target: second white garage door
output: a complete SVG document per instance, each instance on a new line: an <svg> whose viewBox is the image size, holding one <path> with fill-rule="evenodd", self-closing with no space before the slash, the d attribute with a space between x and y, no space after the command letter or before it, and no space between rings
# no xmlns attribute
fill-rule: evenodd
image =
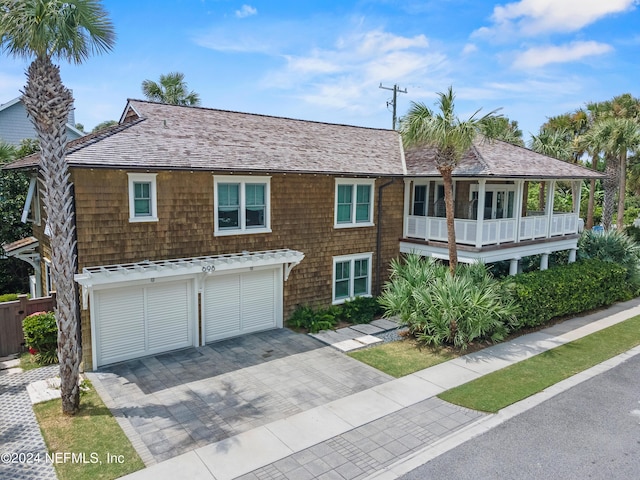
<svg viewBox="0 0 640 480"><path fill-rule="evenodd" d="M203 315L203 331L205 342L209 342L253 332L265 330L282 326L282 268L272 269L250 271L212 276L206 280L203 291L202 301Z"/></svg>

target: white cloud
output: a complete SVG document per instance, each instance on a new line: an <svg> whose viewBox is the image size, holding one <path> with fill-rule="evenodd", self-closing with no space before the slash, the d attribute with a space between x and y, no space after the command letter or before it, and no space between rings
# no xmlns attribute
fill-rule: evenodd
<svg viewBox="0 0 640 480"><path fill-rule="evenodd" d="M517 35L532 36L547 32L574 32L603 18L608 15L625 12L631 10L638 4L638 0L520 0L522 1L495 6L492 17L493 26L481 28L474 33L479 36L503 37L510 35Z"/></svg>
<svg viewBox="0 0 640 480"><path fill-rule="evenodd" d="M590 56L600 55L611 52L613 49L610 45L593 41L587 41L583 42L573 42L568 44L557 46L548 46L531 48L519 54L512 65L517 68L535 68L554 63L564 63L577 61Z"/></svg>
<svg viewBox="0 0 640 480"><path fill-rule="evenodd" d="M471 43L467 43L464 47L462 51L462 54L465 55L471 54L476 52L477 50L478 52L478 48L475 44Z"/></svg>
<svg viewBox="0 0 640 480"><path fill-rule="evenodd" d="M257 13L257 9L249 5L243 4L240 10L236 10L235 13L236 17L240 18L244 18L258 14Z"/></svg>

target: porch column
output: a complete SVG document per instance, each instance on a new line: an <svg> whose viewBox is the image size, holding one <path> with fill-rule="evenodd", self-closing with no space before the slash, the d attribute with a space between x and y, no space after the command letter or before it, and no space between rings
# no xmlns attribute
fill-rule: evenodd
<svg viewBox="0 0 640 480"><path fill-rule="evenodd" d="M570 249L569 252L568 263L573 263L576 261L576 257L577 249L573 248L574 249Z"/></svg>
<svg viewBox="0 0 640 480"><path fill-rule="evenodd" d="M517 274L518 272L518 266L520 258L521 257L517 257L510 260L509 275L513 276Z"/></svg>
<svg viewBox="0 0 640 480"><path fill-rule="evenodd" d="M485 204L486 179L478 179L478 199L477 203L476 226L477 229L476 234L476 240L475 244L476 248L482 247L484 214Z"/></svg>
<svg viewBox="0 0 640 480"><path fill-rule="evenodd" d="M540 269L541 271L549 269L548 268L549 253L547 252L546 252L541 255L540 265Z"/></svg>
<svg viewBox="0 0 640 480"><path fill-rule="evenodd" d="M515 240L516 244L520 241L520 237L522 216L522 208L524 197L524 180L516 180L515 183L516 187L515 200L514 210L516 223Z"/></svg>
<svg viewBox="0 0 640 480"><path fill-rule="evenodd" d="M580 179L572 182L572 194L575 192L572 199L573 201L573 213L580 215L580 206L581 194L583 183Z"/></svg>
<svg viewBox="0 0 640 480"><path fill-rule="evenodd" d="M403 238L407 238L408 234L408 217L410 213L411 185L411 179L404 179L404 205L403 228Z"/></svg>
<svg viewBox="0 0 640 480"><path fill-rule="evenodd" d="M546 238L551 238L551 229L553 217L554 195L556 180L551 180L547 182L548 189L547 194L546 204L547 214L547 227Z"/></svg>

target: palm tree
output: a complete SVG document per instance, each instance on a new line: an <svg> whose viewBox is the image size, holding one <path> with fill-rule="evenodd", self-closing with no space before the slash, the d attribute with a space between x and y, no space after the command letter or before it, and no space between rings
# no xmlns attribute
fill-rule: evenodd
<svg viewBox="0 0 640 480"><path fill-rule="evenodd" d="M142 81L142 91L148 100L155 101L168 104L190 106L196 106L200 105L200 99L198 94L194 91L188 92L187 84L184 80L184 74L179 72L172 72L165 75L160 75L159 83L149 80Z"/></svg>
<svg viewBox="0 0 640 480"><path fill-rule="evenodd" d="M52 266L52 278L57 290L57 304L54 309L58 326L58 355L60 366L62 407L63 414L74 415L79 408L79 389L78 385L80 358L78 335L78 298L74 281L74 274L76 270L74 202L65 152L66 144L66 123L73 100L71 92L62 84L59 67L51 61L57 59L79 64L92 54L109 51L114 44L115 36L112 24L98 0L0 0L0 45L13 56L28 60L35 57L27 70L27 83L23 92L23 101L36 130L41 150L39 168L42 175L42 198L49 228Z"/></svg>
<svg viewBox="0 0 640 480"><path fill-rule="evenodd" d="M538 135L532 135L530 143L530 147L533 151L565 161L570 161L573 157L573 149L571 141L569 141L569 133L564 129L557 130L550 128L545 128L543 125ZM545 206L545 195L544 190L545 186L545 182L540 182L539 190L538 207L539 210L544 210ZM572 190L572 194L576 199L577 192Z"/></svg>
<svg viewBox="0 0 640 480"><path fill-rule="evenodd" d="M422 103L412 102L410 110L400 123L400 130L405 148L434 148L436 167L443 178L445 199L445 207L448 237L448 246L450 273L454 275L458 264L455 232L452 172L464 154L471 146L478 130L480 123L494 113L493 111L481 118L477 118L478 110L469 119L462 121L455 116L454 107L455 96L450 86L446 93L438 93L439 100L437 104L440 112L436 113Z"/></svg>
<svg viewBox="0 0 640 480"><path fill-rule="evenodd" d="M517 121L510 121L507 117L501 116L491 115L486 117L483 121L479 123L479 130L485 137L499 140L520 146L524 146L522 130L519 129Z"/></svg>

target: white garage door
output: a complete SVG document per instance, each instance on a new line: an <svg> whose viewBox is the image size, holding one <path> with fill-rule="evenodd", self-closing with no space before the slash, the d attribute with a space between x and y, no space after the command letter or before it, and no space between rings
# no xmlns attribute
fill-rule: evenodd
<svg viewBox="0 0 640 480"><path fill-rule="evenodd" d="M281 326L282 278L281 269L268 269L232 274L228 274L210 277L206 280L203 293L203 316L204 324L203 329L206 343L243 334L274 328Z"/></svg>
<svg viewBox="0 0 640 480"><path fill-rule="evenodd" d="M138 286L95 291L94 295L95 309L95 339L97 351L97 367L108 364L185 347L192 345L191 309L193 294L190 281L184 281L143 286Z"/></svg>

